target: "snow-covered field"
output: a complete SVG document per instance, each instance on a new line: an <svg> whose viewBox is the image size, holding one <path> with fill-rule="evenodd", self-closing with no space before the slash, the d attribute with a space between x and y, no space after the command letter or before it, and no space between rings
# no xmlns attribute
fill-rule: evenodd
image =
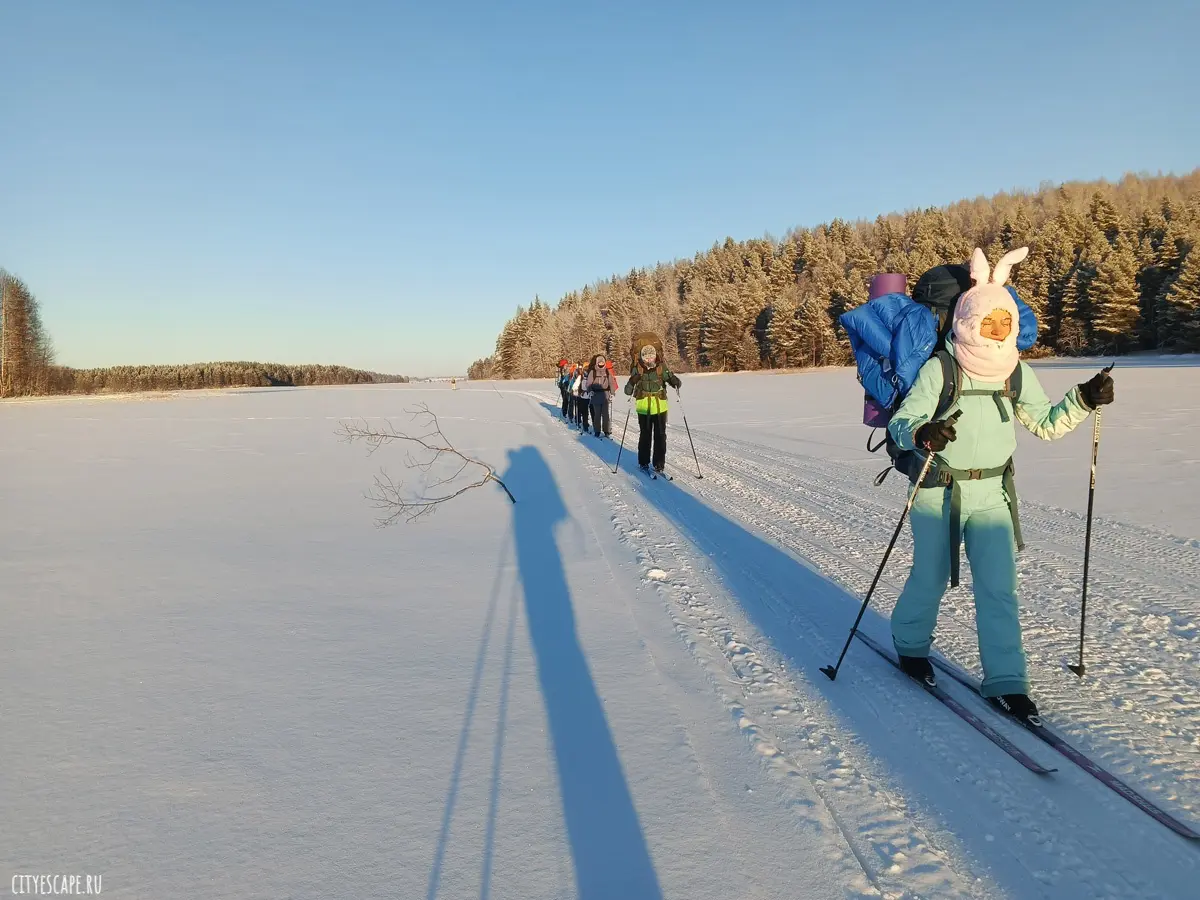
<svg viewBox="0 0 1200 900"><path fill-rule="evenodd" d="M904 501L900 479L871 485L883 462L864 450L860 391L848 369L786 375L684 376L683 398L705 478L697 481L678 405L670 427L672 483L644 481L627 451L613 476L617 445L572 433L558 418L551 383L407 385L180 395L152 402L75 400L0 405L0 890L17 874L102 874L104 896L498 898L838 898L845 897L1180 898L1197 896L1200 851L956 686L951 692L1057 773L1033 776L856 641L835 684L817 670L835 659ZM1080 681L1062 667L1076 651L1091 422L1055 445L1021 440L1017 472L1027 547L1021 558L1023 616L1035 694L1047 720L1097 761L1187 823L1200 821L1200 366L1118 365L1117 403L1104 411L1090 585L1087 676ZM379 530L364 495L379 469L407 476L400 447L369 456L334 433L347 420L406 422L405 409L426 401L455 445L493 464L520 501L491 486L467 493L426 521ZM936 643L943 654L978 672L967 565L962 588L947 595ZM887 642L887 617L911 557L903 536L862 628ZM1096 370L1092 362L1037 366L1052 397ZM615 438L624 422L624 396L614 406Z"/></svg>

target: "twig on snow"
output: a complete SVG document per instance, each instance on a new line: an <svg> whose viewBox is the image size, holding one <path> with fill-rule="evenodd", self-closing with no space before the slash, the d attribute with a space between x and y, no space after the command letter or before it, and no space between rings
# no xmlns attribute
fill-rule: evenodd
<svg viewBox="0 0 1200 900"><path fill-rule="evenodd" d="M383 428L372 427L365 420L360 424L343 424L337 434L348 442L364 441L368 448L368 455L372 455L383 446L397 440L410 446L405 456L405 466L428 476L437 470L437 477L425 483L414 496L407 491L403 483L382 472L375 478L373 490L365 496L375 508L384 512L377 523L383 528L401 520L411 522L434 511L437 506L491 482L498 483L513 504L517 501L509 489L489 465L456 449L442 431L436 415L424 403L407 411L417 426L418 433L412 434L397 430L388 420ZM462 485L461 480L472 466L483 470L477 480Z"/></svg>

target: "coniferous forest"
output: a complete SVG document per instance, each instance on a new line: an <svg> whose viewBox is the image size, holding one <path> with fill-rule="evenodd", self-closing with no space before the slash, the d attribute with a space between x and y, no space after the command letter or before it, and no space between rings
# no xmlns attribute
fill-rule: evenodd
<svg viewBox="0 0 1200 900"><path fill-rule="evenodd" d="M839 314L867 301L870 277L881 272L905 273L910 290L917 276L936 264L967 261L974 246L982 247L993 262L1007 249L1028 245L1031 255L1013 270L1012 284L1040 318L1039 341L1027 355L1121 354L1139 350L1200 352L1200 171L1181 176L1126 176L1117 184L1101 181L1047 185L1034 192L1012 192L853 223L837 220L775 239L726 240L688 260L636 269L569 293L553 308L537 298L506 323L497 339L494 355L472 364L470 378L551 377L560 357L580 361L599 351L623 357L634 333L650 329L664 336L669 363L680 371L727 371L848 364L851 360L848 343L837 322Z"/></svg>
<svg viewBox="0 0 1200 900"><path fill-rule="evenodd" d="M405 382L407 378L329 365L289 365L249 362L224 362L184 365L123 366L107 368L77 369L56 365L51 340L42 323L38 302L28 287L18 278L0 269L0 397L63 394L122 392L256 386L299 386Z"/></svg>

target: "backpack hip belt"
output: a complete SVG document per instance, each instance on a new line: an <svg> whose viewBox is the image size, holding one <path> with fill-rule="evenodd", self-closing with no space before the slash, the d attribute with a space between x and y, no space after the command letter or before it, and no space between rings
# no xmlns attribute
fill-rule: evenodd
<svg viewBox="0 0 1200 900"><path fill-rule="evenodd" d="M960 481L1001 478L1004 491L1006 492L1017 551L1025 549L1019 521L1018 502L1015 485L1013 460L1011 456L1004 465L985 469L956 469L936 460L925 482L919 485L923 488L942 487L950 491L950 587L959 586L962 533L961 518L962 507Z"/></svg>

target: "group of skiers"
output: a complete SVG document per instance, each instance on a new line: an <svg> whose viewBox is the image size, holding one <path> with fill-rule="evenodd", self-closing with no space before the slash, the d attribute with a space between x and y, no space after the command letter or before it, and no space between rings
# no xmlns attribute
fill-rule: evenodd
<svg viewBox="0 0 1200 900"><path fill-rule="evenodd" d="M631 398L637 413L639 426L638 463L642 471L662 473L665 467L668 402L666 387L681 388L681 381L667 366L661 338L652 333L641 333L632 341L630 372L623 390ZM562 398L561 414L564 420L576 425L584 432L588 431L590 417L592 433L598 438L611 438L611 410L613 399L619 387L612 360L601 353L594 355L588 363L575 364L566 359L559 359L557 382Z"/></svg>
<svg viewBox="0 0 1200 900"><path fill-rule="evenodd" d="M913 564L891 618L893 643L903 672L932 686L936 676L929 658L940 602L948 586L958 585L960 548L964 545L972 573L980 654L984 672L981 693L1005 712L1034 726L1039 724L1037 707L1031 699L1018 610L1016 552L1022 548L1012 459L1016 446L1015 422L1045 441L1061 438L1114 398L1113 380L1106 370L1070 390L1058 404L1051 404L1035 373L1018 355L1037 340L1036 316L1005 283L1012 266L1025 258L1026 248L1006 253L992 272L982 251L976 250L969 265L939 265L919 277L910 297L903 289L904 275L878 277L898 280L885 292L872 291L872 300L841 317L856 356L859 378L867 392L864 424L885 428L885 439L870 450L887 446L892 465L910 479ZM632 339L630 373L624 389L635 405L639 425L638 464L644 472L664 471L669 386L679 390L680 379L666 366L661 338L646 332ZM595 436L611 436L610 409L618 385L611 360L599 353L586 364L558 363L563 418L587 430L590 413Z"/></svg>
<svg viewBox="0 0 1200 900"><path fill-rule="evenodd" d="M612 362L602 354L596 354L588 362L575 364L565 359L559 360L557 381L562 398L562 415L565 420L578 426L586 433L589 429L589 418L596 437L611 436L610 406L618 385Z"/></svg>

